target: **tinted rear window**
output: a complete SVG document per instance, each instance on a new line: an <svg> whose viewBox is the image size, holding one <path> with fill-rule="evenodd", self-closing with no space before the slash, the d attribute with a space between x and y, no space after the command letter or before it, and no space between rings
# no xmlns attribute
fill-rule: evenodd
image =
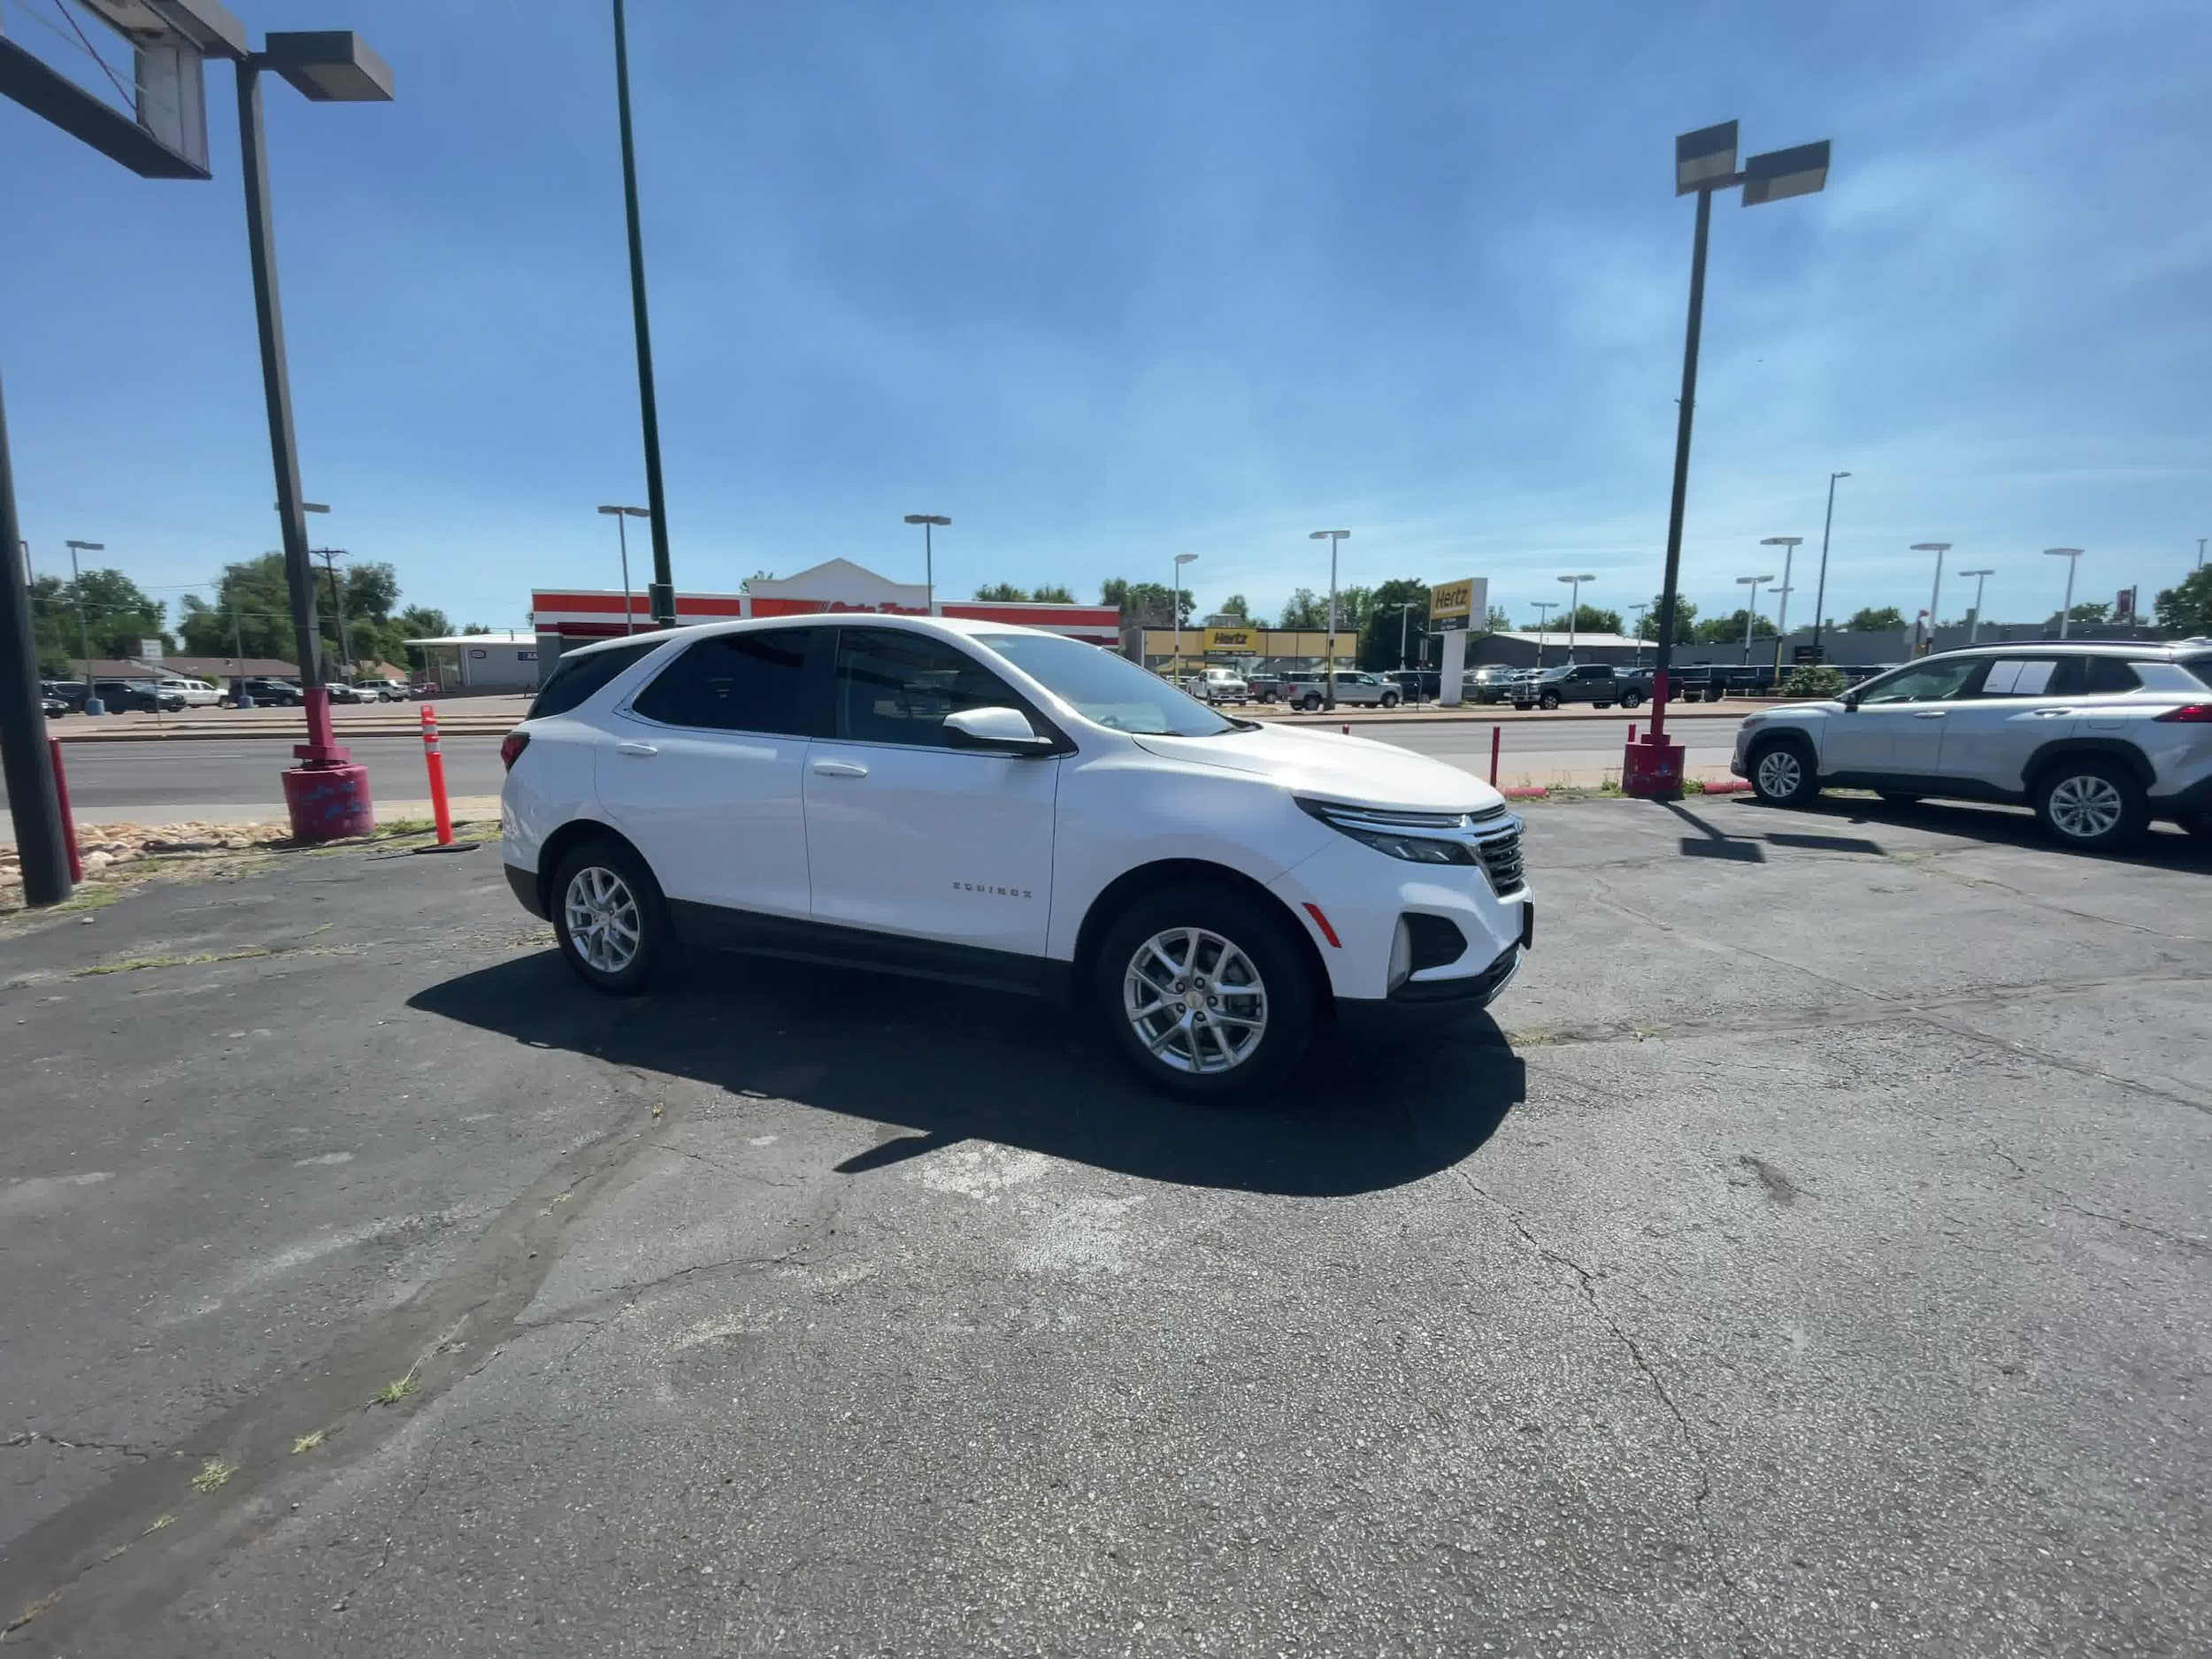
<svg viewBox="0 0 2212 1659"><path fill-rule="evenodd" d="M641 716L673 726L783 735L809 735L818 723L808 717L806 662L814 629L780 629L714 635L690 646L632 700L631 707Z"/></svg>
<svg viewBox="0 0 2212 1659"><path fill-rule="evenodd" d="M572 711L663 641L656 636L641 641L562 657L532 703L527 718L534 718Z"/></svg>
<svg viewBox="0 0 2212 1659"><path fill-rule="evenodd" d="M2177 664L2208 688L2212 688L2212 654L2177 658Z"/></svg>

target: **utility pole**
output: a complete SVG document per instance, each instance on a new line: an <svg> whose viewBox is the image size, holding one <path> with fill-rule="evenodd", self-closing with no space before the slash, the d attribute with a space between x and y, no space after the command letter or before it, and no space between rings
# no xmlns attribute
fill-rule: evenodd
<svg viewBox="0 0 2212 1659"><path fill-rule="evenodd" d="M620 146L640 392L641 426L655 573L649 588L649 603L657 627L675 627L676 611L662 470L633 134L624 0L612 0Z"/></svg>
<svg viewBox="0 0 2212 1659"><path fill-rule="evenodd" d="M233 593L230 603L234 639L234 657L236 667L233 688L233 707L250 708L255 705L245 686L245 680L241 615L235 593Z"/></svg>
<svg viewBox="0 0 2212 1659"><path fill-rule="evenodd" d="M1827 569L1837 480L1853 476L1849 471L1831 472L1829 479L1826 513L1824 518L1820 565L1816 587L1812 659L1815 664L1824 663L1823 637L1824 627L1824 586Z"/></svg>
<svg viewBox="0 0 2212 1659"><path fill-rule="evenodd" d="M355 664L350 646L342 588L335 574L334 558L344 554L344 549L326 548L314 550L325 560L339 635L340 654L347 667L349 679L353 677Z"/></svg>
<svg viewBox="0 0 2212 1659"><path fill-rule="evenodd" d="M81 648L86 697L82 710L90 717L104 713L104 704L95 694L89 648L88 630L83 605L79 554L85 551L104 551L104 544L72 539L65 543L71 553L73 600L80 625Z"/></svg>
<svg viewBox="0 0 2212 1659"><path fill-rule="evenodd" d="M1336 705L1334 682L1338 624L1338 553L1340 541L1351 534L1348 530L1337 529L1310 532L1310 540L1328 540L1331 549L1331 575L1326 648L1325 664L1325 707L1333 710Z"/></svg>
<svg viewBox="0 0 2212 1659"><path fill-rule="evenodd" d="M38 695L35 633L28 591L27 551L19 561L16 550L23 546L17 513L4 408L0 406L0 547L8 549L8 568L0 587L0 756L21 864L27 906L42 907L60 902L71 894L68 850L64 839L49 746Z"/></svg>

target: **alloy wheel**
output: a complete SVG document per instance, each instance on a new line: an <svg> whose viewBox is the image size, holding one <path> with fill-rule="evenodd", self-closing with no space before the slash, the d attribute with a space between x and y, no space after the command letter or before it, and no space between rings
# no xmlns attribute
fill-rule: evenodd
<svg viewBox="0 0 2212 1659"><path fill-rule="evenodd" d="M572 877L564 901L564 914L571 942L583 964L597 972L611 976L623 972L636 959L641 941L641 925L637 900L619 873L600 865L585 865Z"/></svg>
<svg viewBox="0 0 2212 1659"><path fill-rule="evenodd" d="M1802 763L1795 752L1788 748L1778 748L1769 751L1758 763L1756 780L1761 793L1771 798L1786 799L1795 795L1802 782Z"/></svg>
<svg viewBox="0 0 2212 1659"><path fill-rule="evenodd" d="M2125 803L2118 788L2109 780L2093 773L2085 773L2063 779L2052 789L2048 802L2050 821L2062 833L2077 840L2094 840L2110 834L2120 824L2125 813Z"/></svg>
<svg viewBox="0 0 2212 1659"><path fill-rule="evenodd" d="M1145 1051L1171 1068L1187 1073L1210 1075L1230 1071L1248 1060L1261 1046L1268 1025L1268 995L1258 970L1243 949L1219 933L1198 927L1175 927L1156 933L1139 948L1124 971L1124 1011Z"/></svg>

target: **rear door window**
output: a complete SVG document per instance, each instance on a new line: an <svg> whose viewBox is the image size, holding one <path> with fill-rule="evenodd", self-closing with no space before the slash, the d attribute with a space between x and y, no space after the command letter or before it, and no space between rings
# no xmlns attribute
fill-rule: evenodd
<svg viewBox="0 0 2212 1659"><path fill-rule="evenodd" d="M2053 685L2062 662L2072 667L2079 659L2051 657L1999 658L1990 663L1987 675L1977 695L1985 697L2023 697L2071 695L2064 687Z"/></svg>
<svg viewBox="0 0 2212 1659"><path fill-rule="evenodd" d="M527 718L534 718L565 713L579 706L649 652L664 641L657 636L641 641L562 657L532 703ZM264 683L256 681L256 690Z"/></svg>
<svg viewBox="0 0 2212 1659"><path fill-rule="evenodd" d="M673 726L794 736L811 735L818 725L810 705L808 661L811 640L824 629L798 628L739 632L710 636L688 647L630 701L633 710L644 718Z"/></svg>

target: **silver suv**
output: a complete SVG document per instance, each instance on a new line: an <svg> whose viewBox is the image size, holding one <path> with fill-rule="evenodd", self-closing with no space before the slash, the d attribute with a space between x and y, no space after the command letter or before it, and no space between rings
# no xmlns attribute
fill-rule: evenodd
<svg viewBox="0 0 2212 1659"><path fill-rule="evenodd" d="M2212 640L2174 644L2047 641L1947 651L1885 672L1830 700L1789 705L1747 716L1739 731L1732 768L1763 800L1778 805L1807 803L1824 787L1870 787L1891 801L1936 797L2029 803L2058 841L2080 849L2115 849L2132 842L2153 818L2171 819L2201 839L2212 835Z"/></svg>

